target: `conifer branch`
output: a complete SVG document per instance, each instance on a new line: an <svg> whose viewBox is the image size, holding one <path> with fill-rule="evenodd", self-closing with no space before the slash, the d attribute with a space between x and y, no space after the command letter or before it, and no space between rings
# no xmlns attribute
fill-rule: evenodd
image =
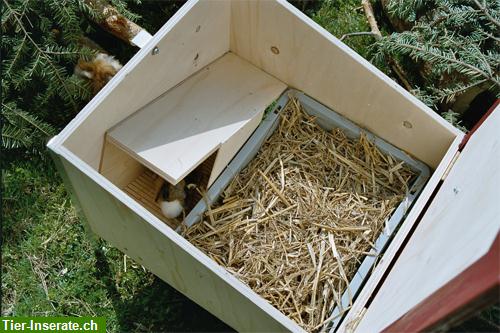
<svg viewBox="0 0 500 333"><path fill-rule="evenodd" d="M491 15L486 7L486 6L481 5L479 1L478 0L474 0L474 2L476 5L484 14L492 23L498 27L500 27L500 22L497 20L492 16Z"/></svg>
<svg viewBox="0 0 500 333"><path fill-rule="evenodd" d="M436 58L465 67L491 81L500 86L500 82L495 78L487 73L476 67L455 58L450 57L446 57L440 54L421 47L416 46L408 44L401 43L397 45L414 51L419 52L423 54L427 54L432 57Z"/></svg>
<svg viewBox="0 0 500 333"><path fill-rule="evenodd" d="M412 73L412 82L421 86L413 90L428 106L440 108L443 112L451 106L460 112L464 112L470 103L478 94L486 91L500 98L500 64L499 60L500 46L498 32L500 12L500 5L499 1L471 0L433 0L431 7L426 0L386 0L383 4L390 20L402 21L408 27L406 31L394 33L379 40L374 58L379 63L386 63L390 56L396 59L406 59L403 63Z"/></svg>
<svg viewBox="0 0 500 333"><path fill-rule="evenodd" d="M494 40L498 43L500 43L500 38L498 38L487 32L483 32L484 34L485 35L490 38Z"/></svg>
<svg viewBox="0 0 500 333"><path fill-rule="evenodd" d="M61 76L59 72L57 67L53 64L52 60L39 46L31 37L25 28L22 22L15 12L10 6L7 0L2 0L6 6L12 13L13 18L15 19L18 24L18 27L22 30L25 37L31 42L34 47L40 54L40 55L44 57L49 65L53 68L55 75L58 79L63 88L66 92L69 99L75 111L77 110L77 106L74 100L70 91L66 85L64 80Z"/></svg>
<svg viewBox="0 0 500 333"><path fill-rule="evenodd" d="M468 85L460 86L458 88L454 89L444 89L442 95L443 95L442 99L447 99L448 101L452 99L457 95L459 95L468 90L472 88L480 85L489 81L488 79L483 79Z"/></svg>
<svg viewBox="0 0 500 333"><path fill-rule="evenodd" d="M382 37L382 35L374 15L373 8L369 0L362 0L362 6L364 10L366 16L371 29L371 33L375 38L376 40L380 40ZM405 75L404 71L401 67L396 60L389 56L388 59L389 65L393 71L397 76L407 91L411 91L412 87Z"/></svg>
<svg viewBox="0 0 500 333"><path fill-rule="evenodd" d="M341 36L340 41L342 41L346 38L350 37L363 36L373 36L373 37L377 36L375 33L370 31L371 32L354 32L345 34Z"/></svg>
<svg viewBox="0 0 500 333"><path fill-rule="evenodd" d="M49 136L53 134L53 132L50 128L50 127L45 126L41 126L37 121L35 121L33 117L29 117L24 114L22 113L24 112L17 112L6 104L2 103L1 102L2 108L3 108L8 110L24 120L24 121L28 123L37 130L43 134L47 136Z"/></svg>
<svg viewBox="0 0 500 333"><path fill-rule="evenodd" d="M84 61L94 59L97 53L85 35L93 33L95 29L93 22L99 21L100 14L86 4L86 0L2 0L2 14L1 25L2 31L1 60L5 75L2 81L2 101L1 106L3 111L2 146L7 149L23 149L22 154L29 148L31 153L41 152L47 137L55 133L55 128L59 128L70 120L81 105L92 97L92 88L89 82L74 74L71 69L80 58ZM138 19L138 15L127 10L127 0L111 0L117 11L130 20ZM95 0L108 3L107 0Z"/></svg>
<svg viewBox="0 0 500 333"><path fill-rule="evenodd" d="M5 72L8 76L10 74L14 66L19 58L23 48L26 40L26 36L23 36L23 38L14 57L11 61L8 67Z"/></svg>

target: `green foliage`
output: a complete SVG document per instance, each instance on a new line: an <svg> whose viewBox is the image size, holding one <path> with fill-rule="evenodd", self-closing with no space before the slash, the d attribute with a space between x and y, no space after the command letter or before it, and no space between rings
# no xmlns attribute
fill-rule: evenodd
<svg viewBox="0 0 500 333"><path fill-rule="evenodd" d="M425 10L429 3L429 1L423 0L393 0L388 2L388 8L391 14L398 18L405 20L405 21L414 22L421 13Z"/></svg>
<svg viewBox="0 0 500 333"><path fill-rule="evenodd" d="M88 83L73 75L73 68L79 58L88 59L93 57L96 51L80 43L84 35L93 33L96 29L90 20L99 20L100 13L95 13L85 0L46 0L42 1L32 0L2 0L1 28L3 37L1 45L2 59L2 105L4 126L2 132L2 147L12 154L23 154L27 151L41 151L48 137L64 126L84 105L91 98L91 90ZM138 15L128 12L126 0L113 0L112 4L119 8L125 16L131 19L137 19Z"/></svg>
<svg viewBox="0 0 500 333"><path fill-rule="evenodd" d="M301 11L308 16L314 16L316 12L320 9L325 2L331 0L288 0L290 3Z"/></svg>
<svg viewBox="0 0 500 333"><path fill-rule="evenodd" d="M117 0L110 0L110 4L116 8L123 16L132 21L136 21L140 19L142 15L139 15L129 10L128 7L130 3L138 4L140 5L141 4L141 0L133 0L129 1Z"/></svg>
<svg viewBox="0 0 500 333"><path fill-rule="evenodd" d="M44 138L55 134L54 128L48 124L40 120L31 114L25 111L17 109L15 102L7 102L6 104L2 104L3 112L3 116L5 120L2 130L2 144L4 148L11 149L25 147L33 147L39 142L43 142Z"/></svg>
<svg viewBox="0 0 500 333"><path fill-rule="evenodd" d="M336 37L340 39L343 35L354 32L362 32L371 31L359 1L360 0L347 0L343 1L325 0L319 10L312 15L313 20L323 27ZM352 48L366 59L369 55L369 47L374 41L373 37L369 36L358 36L344 39L343 42Z"/></svg>
<svg viewBox="0 0 500 333"><path fill-rule="evenodd" d="M447 111L442 113L441 116L451 124L457 128L463 131L463 132L467 132L467 128L466 127L462 125L462 121L460 119L460 114L450 110Z"/></svg>
<svg viewBox="0 0 500 333"><path fill-rule="evenodd" d="M82 1L57 1L3 0L1 26L3 36L1 48L2 56L2 105L4 126L2 132L2 147L9 149L21 149L40 150L46 139L55 133L55 129L63 125L69 118L73 116L90 96L90 91L85 84L72 75L72 68L79 57L90 57L93 51L78 45L78 39L84 34L82 29L87 25L81 11L87 7Z"/></svg>
<svg viewBox="0 0 500 333"><path fill-rule="evenodd" d="M376 44L376 53L373 60L379 64L386 62L388 56L397 59L412 59L414 66L418 67L419 74L417 79L413 79L413 83L417 88L419 94L429 105L434 107L441 103L450 103L460 94L475 86L484 86L492 90L498 96L500 92L500 57L499 32L500 2L488 2L488 8L477 1L463 0L434 0L430 1L414 0L390 0L387 7L391 15L410 23L414 26L410 31L395 33L385 37Z"/></svg>

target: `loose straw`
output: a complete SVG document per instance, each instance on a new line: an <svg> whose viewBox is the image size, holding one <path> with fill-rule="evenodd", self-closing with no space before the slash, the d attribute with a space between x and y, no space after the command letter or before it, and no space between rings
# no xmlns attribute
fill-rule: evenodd
<svg viewBox="0 0 500 333"><path fill-rule="evenodd" d="M283 110L279 127L263 146L257 156L229 185L219 203L206 213L203 221L182 232L187 239L307 331L317 331L329 317L363 259L370 251L391 213L403 198L414 175L406 165L382 153L363 135L357 140L348 139L340 129L325 131L316 124L314 118L306 114L297 99L292 99Z"/></svg>

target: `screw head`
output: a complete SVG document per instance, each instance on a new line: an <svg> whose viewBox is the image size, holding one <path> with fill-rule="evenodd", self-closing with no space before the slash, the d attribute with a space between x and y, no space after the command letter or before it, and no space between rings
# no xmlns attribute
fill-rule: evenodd
<svg viewBox="0 0 500 333"><path fill-rule="evenodd" d="M271 48L271 52L277 55L278 54L280 53L279 49L275 46L272 46Z"/></svg>
<svg viewBox="0 0 500 333"><path fill-rule="evenodd" d="M403 121L403 126L406 128L411 129L413 126L411 122L407 121Z"/></svg>
<svg viewBox="0 0 500 333"><path fill-rule="evenodd" d="M152 51L151 54L153 55L157 55L159 52L159 48L156 46L155 46Z"/></svg>

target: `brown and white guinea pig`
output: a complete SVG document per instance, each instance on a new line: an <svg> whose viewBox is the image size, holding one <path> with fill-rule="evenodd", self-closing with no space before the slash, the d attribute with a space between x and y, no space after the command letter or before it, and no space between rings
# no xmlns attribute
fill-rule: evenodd
<svg viewBox="0 0 500 333"><path fill-rule="evenodd" d="M183 212L184 208L184 201L186 197L185 188L185 181L181 180L178 184L174 185L165 182L161 189L160 194L160 207L163 214L165 216L168 218L177 218Z"/></svg>
<svg viewBox="0 0 500 333"><path fill-rule="evenodd" d="M114 57L104 53L98 53L94 59L90 61L85 61L80 59L75 67L74 71L75 75L85 78L91 81L92 87L95 94L122 68L122 66L119 61L114 58Z"/></svg>

